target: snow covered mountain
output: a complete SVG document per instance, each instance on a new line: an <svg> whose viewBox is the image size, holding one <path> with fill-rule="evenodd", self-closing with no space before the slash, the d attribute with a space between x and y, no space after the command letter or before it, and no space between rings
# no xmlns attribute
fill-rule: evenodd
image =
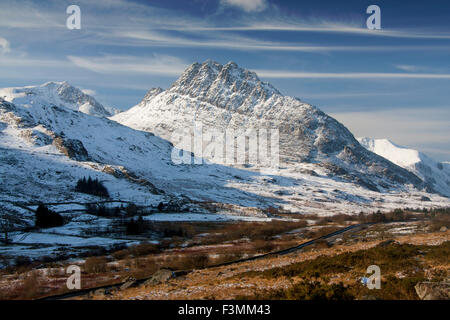
<svg viewBox="0 0 450 320"><path fill-rule="evenodd" d="M435 190L444 195L450 198L450 167L448 163L436 161L420 151L396 145L388 139L376 139L364 137L362 138L357 138L361 145L373 152L412 172L422 179Z"/></svg>
<svg viewBox="0 0 450 320"><path fill-rule="evenodd" d="M171 203L170 210L183 209L181 213L164 213L145 216L145 220L178 221L269 220L273 217L268 208L278 207L293 213L327 215L391 210L404 207L425 208L449 207L450 199L421 189L421 180L412 173L363 148L343 126L317 109L292 98L282 96L275 88L258 80L256 75L231 64L227 67L208 62L205 67L196 64L168 90L156 89L149 91L141 105L126 113L133 114L133 121L144 126L146 131L137 130L107 118L105 108L80 90L65 83L50 83L37 87L0 89L0 226L18 230L33 226L37 204L43 203L63 216L66 222L64 226L30 232L9 232L14 245L1 246L0 255L9 259L19 256L38 258L45 256L59 257L63 254L80 254L94 246L107 247L138 243L133 239L117 238L117 234L111 234L117 220L85 213L85 204L103 202L104 198L77 192L75 187L79 178L90 177L100 180L111 195L104 206L116 208L130 202L140 205L157 207L159 203ZM281 127L280 139L283 163L276 171L249 166L228 166L201 161L190 164L177 164L172 157L180 151L169 141L152 133L152 125L162 136L189 123L197 117L212 126L217 123L224 128L236 128L263 125L273 125ZM213 85L201 77L208 76L215 79ZM121 112L112 119L123 117Z"/></svg>
<svg viewBox="0 0 450 320"><path fill-rule="evenodd" d="M251 196L239 192L214 191L222 187L240 171L218 166L200 166L174 165L171 158L172 144L150 133L135 130L107 119L89 115L67 108L53 105L35 104L19 106L0 98L0 175L5 183L0 184L0 200L4 197L38 202L51 199L55 201L64 201L86 198L73 190L77 180L84 176L96 177L103 181L114 198L131 200L141 203L158 203L163 197L176 198L180 196L188 196L193 199L214 199L226 202L233 202L238 193L243 202L249 199L249 204L256 204L259 200L253 201ZM209 175L216 175L215 180ZM254 175L248 172L247 176ZM208 194L204 190L210 190Z"/></svg>
<svg viewBox="0 0 450 320"><path fill-rule="evenodd" d="M383 193L363 187L357 179L338 179L330 173L330 167L308 162L299 162L294 165L283 165L275 172L265 172L248 168L237 168L214 164L176 164L171 160L174 148L171 143L149 132L136 130L103 117L98 117L74 110L74 103L40 103L49 99L48 89L42 89L43 97L39 95L40 90L31 90L29 104L25 98L18 98L18 105L0 98L0 221L4 214L13 215L20 225L33 223L33 213L24 208L40 202L60 204L70 209L83 207L83 203L99 201L97 197L76 192L74 188L78 179L89 176L100 179L107 188L113 201L125 200L139 204L156 205L161 201L186 201L197 208L199 203L216 206L215 212L242 215L265 215L260 209L278 206L293 212L326 214L384 210L400 207L418 207L449 206L448 199L415 188L411 185L397 185ZM64 101L76 101L79 93L78 89L70 91L75 95L64 95ZM383 159L379 163L391 163L385 159L366 151L371 159ZM337 123L323 115L321 121L330 121L338 127ZM146 97L156 94L159 90L155 90ZM431 200L424 203L424 195ZM273 94L279 94L268 86ZM395 165L391 164L393 170L397 170Z"/></svg>
<svg viewBox="0 0 450 320"><path fill-rule="evenodd" d="M0 98L19 106L57 106L80 111L87 114L102 117L109 117L119 112L116 109L112 108L108 110L91 96L85 93L81 90L70 85L66 82L49 82L39 86L32 86L0 89Z"/></svg>
<svg viewBox="0 0 450 320"><path fill-rule="evenodd" d="M292 97L284 96L270 84L261 81L255 73L241 68L232 62L223 65L207 59L203 64L195 63L188 67L178 80L168 89L155 88L150 90L138 105L110 119L139 130L150 131L176 144L173 138L173 132L179 132L188 127L193 127L194 121L200 121L206 130L218 129L223 130L231 129L238 130L245 128L279 128L280 161L288 166L296 166L300 163L312 163L317 168L324 169L329 176L358 184L370 190L381 191L406 185L412 185L418 188L423 188L423 183L419 178L410 172L363 148L346 127L317 108Z"/></svg>

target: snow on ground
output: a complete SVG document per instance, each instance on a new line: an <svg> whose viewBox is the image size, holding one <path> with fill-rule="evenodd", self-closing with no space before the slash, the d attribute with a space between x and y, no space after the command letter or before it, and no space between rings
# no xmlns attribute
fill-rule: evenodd
<svg viewBox="0 0 450 320"><path fill-rule="evenodd" d="M114 239L103 237L92 237L86 238L56 234L34 232L30 233L16 233L12 235L13 245L0 245L0 255L4 257L12 257L25 256L34 259L38 259L47 256L47 257L66 256L69 254L78 254L89 251L92 247L99 247L110 248L116 245L126 245L126 246L138 244L140 242L132 240Z"/></svg>
<svg viewBox="0 0 450 320"><path fill-rule="evenodd" d="M384 157L400 166L404 167L408 167L416 163L421 161L420 152L416 150L396 145L391 141L387 139L374 139L365 137L363 138L358 138L358 141L365 147L371 151L376 153Z"/></svg>
<svg viewBox="0 0 450 320"><path fill-rule="evenodd" d="M158 213L142 217L148 221L160 221L183 222L210 222L233 221L272 221L272 218L263 217L245 216L230 215L218 214L209 214L187 213Z"/></svg>
<svg viewBox="0 0 450 320"><path fill-rule="evenodd" d="M119 240L101 237L94 237L84 238L73 236L57 234L32 232L30 233L22 233L11 235L11 238L14 243L21 244L43 244L69 246L76 247L97 246L101 246L106 244L110 245L118 243L126 243L130 241L124 240Z"/></svg>

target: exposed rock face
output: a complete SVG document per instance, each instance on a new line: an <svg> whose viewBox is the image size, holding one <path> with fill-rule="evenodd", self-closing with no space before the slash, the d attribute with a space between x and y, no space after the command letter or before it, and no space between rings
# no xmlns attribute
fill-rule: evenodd
<svg viewBox="0 0 450 320"><path fill-rule="evenodd" d="M301 162L312 163L330 170L330 174L361 185L371 190L377 191L400 185L411 184L423 188L422 181L412 173L369 151L362 147L347 128L317 108L292 97L284 96L270 84L261 81L255 73L241 68L232 61L224 65L209 60L201 64L195 63L188 67L176 82L167 90L152 89L138 105L127 111L114 116L113 120L140 130L150 130L175 143L172 134L193 126L194 121L201 122L204 130L218 129L224 131L228 129L238 130L268 128L278 129L280 136L280 160L291 165Z"/></svg>
<svg viewBox="0 0 450 320"><path fill-rule="evenodd" d="M106 165L103 169L102 171L106 173L110 174L116 177L117 178L123 178L127 179L132 182L135 183L139 184L148 188L151 193L156 194L164 194L164 191L157 188L149 181L145 179L140 178L136 175L129 171L125 168L123 166L113 167L109 165Z"/></svg>
<svg viewBox="0 0 450 320"><path fill-rule="evenodd" d="M53 142L53 143L57 149L70 158L79 161L88 161L89 157L88 153L83 144L80 140L74 139L65 139L61 137L56 137Z"/></svg>
<svg viewBox="0 0 450 320"><path fill-rule="evenodd" d="M376 246L380 247L385 247L399 244L400 243L394 240L390 239L391 240L386 240L381 242Z"/></svg>
<svg viewBox="0 0 450 320"><path fill-rule="evenodd" d="M421 282L416 284L415 288L416 292L420 299L425 300L450 300L450 282Z"/></svg>
<svg viewBox="0 0 450 320"><path fill-rule="evenodd" d="M125 290L129 288L131 288L137 286L137 282L135 278L131 277L128 277L120 287L120 290Z"/></svg>

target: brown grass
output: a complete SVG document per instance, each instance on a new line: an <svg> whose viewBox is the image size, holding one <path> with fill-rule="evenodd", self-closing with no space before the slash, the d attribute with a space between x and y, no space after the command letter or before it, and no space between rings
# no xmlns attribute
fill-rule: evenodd
<svg viewBox="0 0 450 320"><path fill-rule="evenodd" d="M105 257L90 257L85 260L84 269L85 273L94 273L98 274L99 273L103 273L107 271L107 267L108 259Z"/></svg>

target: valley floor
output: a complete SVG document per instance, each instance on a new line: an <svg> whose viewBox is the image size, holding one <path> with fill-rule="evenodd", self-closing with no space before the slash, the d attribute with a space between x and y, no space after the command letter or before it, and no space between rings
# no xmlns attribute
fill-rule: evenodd
<svg viewBox="0 0 450 320"><path fill-rule="evenodd" d="M365 225L325 239L320 239L308 246L288 254L267 256L256 260L218 265L293 247L312 239L316 239L342 229L347 226L380 218L375 213L362 221L353 216L343 215L325 218L311 215L301 219L262 221L159 222L152 225L152 232L162 232L166 236L157 242L146 242L109 251L93 251L87 256L58 261L36 261L8 267L0 271L1 299L32 299L60 294L73 293L66 288L67 267L74 264L80 266L82 289L93 288L86 293L72 297L78 299L309 299L419 299L414 286L425 281L444 282L449 280L450 224L448 210L431 213L407 212L398 211L383 216L384 222ZM381 270L381 290L370 290L361 283L361 279L369 276L365 270L371 265L378 265Z"/></svg>
<svg viewBox="0 0 450 320"><path fill-rule="evenodd" d="M347 240L329 247L311 249L283 256L279 256L204 270L197 270L182 277L173 279L157 285L118 290L106 295L102 292L96 292L82 298L93 299L253 299L311 299L316 290L333 290L332 284L342 283L353 299L418 299L413 286L420 281L435 281L448 279L450 267L448 259L450 251L450 231L402 235L401 229L411 230L409 225L400 225L396 228L390 227L391 236L377 236L363 240L363 238ZM366 276L365 269L372 264L380 264L383 284L380 290L368 290L359 280ZM409 252L418 249L427 253L408 256ZM386 241L379 238L392 239L394 243L386 247L382 247ZM340 265L342 260L355 262L353 266ZM315 282L314 287L306 286L306 280ZM364 231L365 235L370 232L380 233L384 230L380 228L376 231ZM366 265L353 259L367 260ZM411 259L416 263L410 265L406 261ZM299 289L307 291L303 293Z"/></svg>

